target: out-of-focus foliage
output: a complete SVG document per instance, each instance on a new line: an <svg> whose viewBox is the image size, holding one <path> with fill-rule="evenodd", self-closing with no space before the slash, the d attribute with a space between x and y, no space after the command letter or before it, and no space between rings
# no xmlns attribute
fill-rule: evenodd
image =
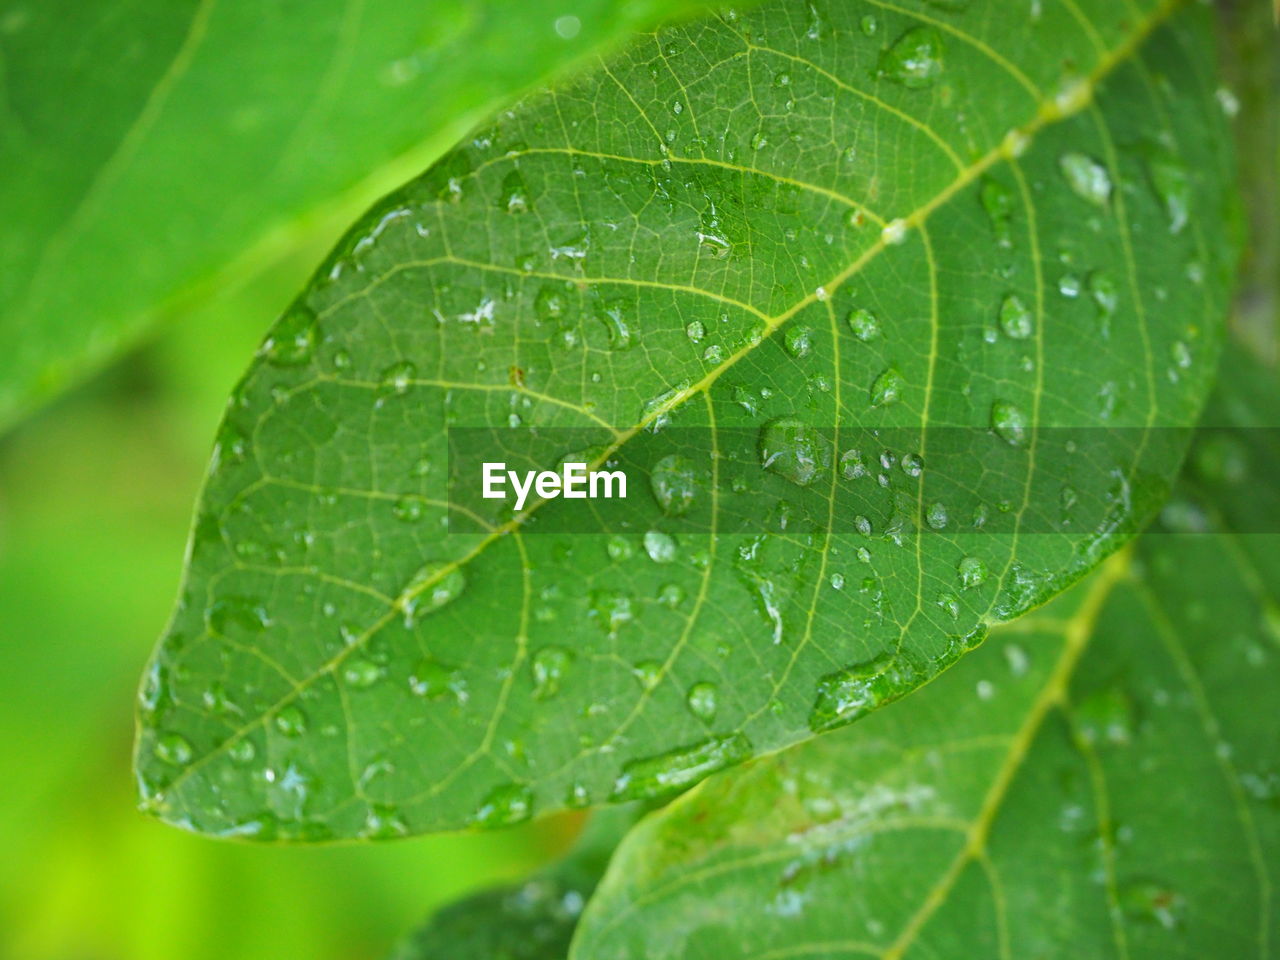
<svg viewBox="0 0 1280 960"><path fill-rule="evenodd" d="M445 837L380 846L290 850L212 843L153 823L136 812L129 768L136 672L164 622L176 585L186 525L224 396L261 332L256 318L276 311L293 278L270 278L208 308L195 324L176 327L146 351L56 403L0 442L0 629L7 666L0 674L0 891L0 957L33 960L104 957L113 960L278 960L286 955L331 960L379 955L430 906L524 872L567 843L571 822L551 822L546 829L476 837Z"/></svg>
<svg viewBox="0 0 1280 960"><path fill-rule="evenodd" d="M5 0L0 12L0 427L132 342L147 324L253 272L319 231L330 236L381 193L420 170L483 115L565 65L658 20L696 8L699 0L464 0L431 3L357 2L260 3L255 0Z"/></svg>

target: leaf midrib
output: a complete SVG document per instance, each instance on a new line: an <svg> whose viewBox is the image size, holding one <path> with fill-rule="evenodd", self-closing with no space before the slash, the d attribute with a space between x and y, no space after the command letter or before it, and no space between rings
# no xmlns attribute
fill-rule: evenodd
<svg viewBox="0 0 1280 960"><path fill-rule="evenodd" d="M1069 105L1052 98L1040 101L1030 121L1009 131L1002 141L965 168L937 194L905 216L892 221L909 230L921 228L930 215L1002 160L1013 160L1032 147L1033 138L1041 130L1070 117L1093 102L1098 86L1122 63L1132 57L1148 36L1187 0L1164 0L1119 43L1100 57L1090 72L1079 79ZM448 575L464 567L484 553L492 543L512 534L518 542L520 527L548 501L538 498L520 515L495 528L459 559L442 565L439 571L416 587L397 596L389 609L351 642L311 672L287 694L187 766L164 788L157 800L176 791L189 778L247 734L296 699L309 686L341 665L345 659L404 611L405 607ZM761 337L750 340L691 386L675 391L665 403L657 404L629 428L620 432L591 464L593 468L605 462L634 437L696 395L706 393L717 380L805 308L821 302L892 244L882 235L842 270L784 311L771 317L753 308L766 325ZM499 703L484 739L424 796L436 795L485 751L515 673L511 671L500 694Z"/></svg>

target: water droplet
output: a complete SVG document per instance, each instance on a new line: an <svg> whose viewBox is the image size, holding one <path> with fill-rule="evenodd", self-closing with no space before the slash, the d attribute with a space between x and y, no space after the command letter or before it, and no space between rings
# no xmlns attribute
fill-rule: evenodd
<svg viewBox="0 0 1280 960"><path fill-rule="evenodd" d="M466 681L458 669L431 658L424 658L416 664L408 680L411 693L435 701L451 695L460 702L465 702L467 695Z"/></svg>
<svg viewBox="0 0 1280 960"><path fill-rule="evenodd" d="M531 817L533 806L533 797L531 789L527 786L518 784L509 784L496 787L490 791L472 816L472 821L475 825L485 828L497 828L521 822Z"/></svg>
<svg viewBox="0 0 1280 960"><path fill-rule="evenodd" d="M885 654L825 676L818 683L816 699L808 720L810 728L815 732L825 731L851 722L907 692L919 682L919 673L904 660Z"/></svg>
<svg viewBox="0 0 1280 960"><path fill-rule="evenodd" d="M836 590L843 590L846 581L844 575L838 572L830 575L829 582L832 588Z"/></svg>
<svg viewBox="0 0 1280 960"><path fill-rule="evenodd" d="M1117 285L1113 278L1104 271L1098 270L1091 273L1088 278L1089 292L1099 311L1105 317L1109 317L1115 313L1118 307L1119 299L1119 293Z"/></svg>
<svg viewBox="0 0 1280 960"><path fill-rule="evenodd" d="M541 288L535 296L534 307L538 322L556 325L565 316L568 306L566 289L559 285L546 285Z"/></svg>
<svg viewBox="0 0 1280 960"><path fill-rule="evenodd" d="M659 589L657 597L658 602L665 606L674 608L682 603L686 596L684 588L678 584L674 583L669 583L664 585Z"/></svg>
<svg viewBox="0 0 1280 960"><path fill-rule="evenodd" d="M742 733L727 736L710 738L691 746L679 748L657 756L631 761L624 765L614 784L611 800L615 802L654 797L690 786L716 771L744 761L752 755L753 749L748 739Z"/></svg>
<svg viewBox="0 0 1280 960"><path fill-rule="evenodd" d="M313 311L301 304L294 304L276 323L263 347L262 352L269 362L278 366L297 366L311 362L319 335L317 319Z"/></svg>
<svg viewBox="0 0 1280 960"><path fill-rule="evenodd" d="M384 369L381 375L381 383L382 387L393 394L402 395L407 392L416 376L416 367L412 362L402 361L391 365Z"/></svg>
<svg viewBox="0 0 1280 960"><path fill-rule="evenodd" d="M869 391L869 400L873 407L890 405L899 401L905 385L903 377L896 367L887 367L873 382Z"/></svg>
<svg viewBox="0 0 1280 960"><path fill-rule="evenodd" d="M1059 166L1070 187L1078 196L1095 205L1105 207L1108 202L1112 188L1110 175L1105 167L1086 155L1076 152L1069 152L1060 157Z"/></svg>
<svg viewBox="0 0 1280 960"><path fill-rule="evenodd" d="M509 213L525 213L531 209L531 204L527 187L523 178L519 171L511 170L503 179L499 193L498 204L499 208Z"/></svg>
<svg viewBox="0 0 1280 960"><path fill-rule="evenodd" d="M695 320L686 325L685 332L691 342L698 343L705 337L706 331L703 323Z"/></svg>
<svg viewBox="0 0 1280 960"><path fill-rule="evenodd" d="M385 675L382 666L365 659L353 659L347 661L343 666L342 674L344 682L350 687L359 689L368 688L378 682Z"/></svg>
<svg viewBox="0 0 1280 960"><path fill-rule="evenodd" d="M372 804L367 812L364 825L360 832L360 836L367 839L388 839L405 836L409 833L409 827L395 806L384 804Z"/></svg>
<svg viewBox="0 0 1280 960"><path fill-rule="evenodd" d="M960 560L957 566L958 577L962 589L970 589L982 585L988 577L988 569L986 563L978 557L966 556Z"/></svg>
<svg viewBox="0 0 1280 960"><path fill-rule="evenodd" d="M425 513L425 506L422 500L416 497L406 495L398 499L393 508L395 518L403 522L418 522Z"/></svg>
<svg viewBox="0 0 1280 960"><path fill-rule="evenodd" d="M1224 114L1229 118L1234 118L1240 113L1240 103L1238 98L1234 92L1225 86L1219 86L1215 92L1215 96Z"/></svg>
<svg viewBox="0 0 1280 960"><path fill-rule="evenodd" d="M419 616L436 611L455 600L466 588L466 579L462 569L455 564L433 561L420 568L408 582L396 600L402 610L406 627L412 628Z"/></svg>
<svg viewBox="0 0 1280 960"><path fill-rule="evenodd" d="M1020 445L1025 441L1028 428L1028 422L1025 414L1018 407L1006 400L995 400L991 408L991 427L997 435L1011 445Z"/></svg>
<svg viewBox="0 0 1280 960"><path fill-rule="evenodd" d="M271 623L264 606L250 598L230 595L216 601L206 610L206 622L213 633L224 636L238 631L259 632Z"/></svg>
<svg viewBox="0 0 1280 960"><path fill-rule="evenodd" d="M1171 233L1177 234L1184 228L1189 218L1191 202L1191 182L1188 170L1181 160L1163 148L1152 148L1147 152L1146 165L1149 179L1168 217Z"/></svg>
<svg viewBox="0 0 1280 960"><path fill-rule="evenodd" d="M242 738L233 742L228 749L228 754L233 763L245 765L253 761L257 754L257 750L252 740L246 738Z"/></svg>
<svg viewBox="0 0 1280 960"><path fill-rule="evenodd" d="M999 319L1000 326L1005 335L1013 339L1027 339L1033 334L1034 325L1031 312L1018 296L1014 294L1009 294L1004 299L1000 308Z"/></svg>
<svg viewBox="0 0 1280 960"><path fill-rule="evenodd" d="M623 301L614 301L605 305L597 316L606 330L610 349L619 351L630 349L633 344L633 337L625 316Z"/></svg>
<svg viewBox="0 0 1280 960"><path fill-rule="evenodd" d="M627 538L619 534L615 534L610 537L606 545L606 550L609 557L614 560L627 560L634 554L634 548L631 541Z"/></svg>
<svg viewBox="0 0 1280 960"><path fill-rule="evenodd" d="M692 507L698 488L697 476L692 461L680 455L673 454L661 458L655 465L650 475L651 490L664 515L675 517L685 515Z"/></svg>
<svg viewBox="0 0 1280 960"><path fill-rule="evenodd" d="M1172 930L1178 926L1186 905L1183 897L1163 883L1145 879L1133 879L1120 885L1117 896L1124 915L1135 921L1155 924L1166 930Z"/></svg>
<svg viewBox="0 0 1280 960"><path fill-rule="evenodd" d="M934 530L942 530L947 526L948 520L948 513L945 505L940 502L934 502L928 508L926 515L926 521L929 527Z"/></svg>
<svg viewBox="0 0 1280 960"><path fill-rule="evenodd" d="M691 712L702 721L708 723L713 722L717 709L717 702L718 690L715 683L704 681L693 684L687 691L686 702Z"/></svg>
<svg viewBox="0 0 1280 960"><path fill-rule="evenodd" d="M1133 702L1122 689L1115 685L1092 692L1072 708L1072 719L1077 733L1084 742L1092 746L1126 746L1133 742L1135 721Z"/></svg>
<svg viewBox="0 0 1280 960"><path fill-rule="evenodd" d="M154 752L157 758L163 762L176 766L184 766L192 760L193 750L188 740L176 733L167 733L158 738L154 747Z"/></svg>
<svg viewBox="0 0 1280 960"><path fill-rule="evenodd" d="M981 204L988 218L998 243L1006 247L1011 246L1010 233L1010 223L1014 207L1013 193L1002 183L993 179L984 179L979 195Z"/></svg>
<svg viewBox="0 0 1280 960"><path fill-rule="evenodd" d="M875 35L878 29L878 23L876 17L870 14L866 14L861 18L859 23L860 29L864 36L870 37Z"/></svg>
<svg viewBox="0 0 1280 960"><path fill-rule="evenodd" d="M856 308L850 311L847 320L848 326L857 340L864 342L868 342L880 336L881 331L879 321L871 311L864 308Z"/></svg>
<svg viewBox="0 0 1280 960"><path fill-rule="evenodd" d="M532 670L534 686L533 695L535 699L545 699L555 696L560 690L562 681L571 666L573 658L572 652L566 648L554 644L540 649L532 660Z"/></svg>
<svg viewBox="0 0 1280 960"><path fill-rule="evenodd" d="M275 728L282 734L288 737L297 737L303 735L307 729L307 719L301 709L293 705L286 705L277 712L273 719Z"/></svg>
<svg viewBox="0 0 1280 960"><path fill-rule="evenodd" d="M866 476L868 471L861 451L856 448L845 451L841 456L839 462L841 474L846 479L852 480Z"/></svg>
<svg viewBox="0 0 1280 960"><path fill-rule="evenodd" d="M641 419L649 432L658 433L669 424L674 410L691 386L689 380L684 380L665 391L649 399L642 405Z"/></svg>
<svg viewBox="0 0 1280 960"><path fill-rule="evenodd" d="M657 660L646 660L634 664L632 671L633 675L642 688L647 691L655 688L663 677L663 665Z"/></svg>
<svg viewBox="0 0 1280 960"><path fill-rule="evenodd" d="M806 326L795 326L788 329L784 337L785 348L789 354L797 359L807 357L812 352L813 342L813 330Z"/></svg>
<svg viewBox="0 0 1280 960"><path fill-rule="evenodd" d="M959 602L955 595L947 592L943 592L938 595L936 599L936 604L954 620L958 618L960 610Z"/></svg>
<svg viewBox="0 0 1280 960"><path fill-rule="evenodd" d="M647 554L653 562L664 564L673 562L677 554L677 545L674 539L668 534L655 530L649 530L644 536L644 547Z"/></svg>
<svg viewBox="0 0 1280 960"><path fill-rule="evenodd" d="M624 593L604 590L598 590L591 593L589 604L589 616L612 636L616 635L619 628L633 620L635 615L631 597Z"/></svg>
<svg viewBox="0 0 1280 960"><path fill-rule="evenodd" d="M832 453L830 443L820 431L793 417L783 417L768 421L761 430L758 445L759 457L764 468L800 486L807 486L819 478L830 465Z"/></svg>
<svg viewBox="0 0 1280 960"><path fill-rule="evenodd" d="M905 241L908 228L906 220L898 218L890 221L882 228L881 237L883 243L890 246L900 245Z"/></svg>
<svg viewBox="0 0 1280 960"><path fill-rule="evenodd" d="M886 50L881 53L879 64L879 74L912 89L924 88L933 84L944 70L944 47L941 36L936 29L926 26L917 26L906 31Z"/></svg>

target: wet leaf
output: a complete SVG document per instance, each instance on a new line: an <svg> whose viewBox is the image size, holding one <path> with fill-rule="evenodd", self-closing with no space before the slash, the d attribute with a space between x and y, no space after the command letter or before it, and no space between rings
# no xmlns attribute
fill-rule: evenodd
<svg viewBox="0 0 1280 960"><path fill-rule="evenodd" d="M1274 371L1251 370L1238 354L1210 423L1245 428L1203 434L1165 521L1073 591L1025 619L994 630L985 645L923 691L866 722L705 783L639 826L624 842L581 923L569 956L594 960L663 957L866 954L890 958L924 956L1269 956L1280 931L1273 894L1280 855L1280 716L1270 707L1280 690L1280 502L1273 483L1280 455ZM1204 533L1182 533L1188 515L1202 518Z"/></svg>
<svg viewBox="0 0 1280 960"><path fill-rule="evenodd" d="M1141 16L1100 3L1044 6L1038 19L991 20L981 10L901 12L872 4L769 5L644 38L609 63L510 112L368 214L279 323L232 399L199 511L181 604L148 672L137 753L145 808L201 832L301 840L506 824L555 809L683 790L709 774L857 719L924 683L981 640L989 625L1015 617L1074 582L1139 529L1165 496L1211 378L1234 259L1229 153L1211 83L1211 36L1203 9L1152 4ZM590 527L605 504L534 498L521 512L478 497L479 471L454 484L451 470L475 448L505 450L570 433L550 462L654 460L632 479L625 524ZM1145 169L1151 142L1181 165L1177 225ZM1065 155L1089 157L1112 188L1085 198L1062 170ZM1004 305L1013 295L1030 315L1014 323Z"/></svg>
<svg viewBox="0 0 1280 960"><path fill-rule="evenodd" d="M480 892L445 908L391 952L391 960L563 960L582 910L603 873L611 853L641 811L634 805L604 809L593 814L577 843L565 857L521 883Z"/></svg>

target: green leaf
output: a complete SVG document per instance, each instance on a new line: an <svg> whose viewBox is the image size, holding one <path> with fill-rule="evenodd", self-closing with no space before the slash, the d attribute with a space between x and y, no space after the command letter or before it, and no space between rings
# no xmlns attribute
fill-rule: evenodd
<svg viewBox="0 0 1280 960"><path fill-rule="evenodd" d="M148 322L284 253L319 225L333 234L386 190L434 159L483 115L584 53L695 5L681 0L628 3L598 0L575 4L573 17L559 3L466 1L443 4L308 3L267 10L246 0L151 0L126 7L61 0L6 8L0 28L4 136L0 138L0 426L131 343Z"/></svg>
<svg viewBox="0 0 1280 960"><path fill-rule="evenodd" d="M482 891L444 909L391 952L392 960L563 960L581 912L603 874L613 850L642 811L634 804L595 811L573 849L561 860L535 874L523 883Z"/></svg>
<svg viewBox="0 0 1280 960"><path fill-rule="evenodd" d="M1274 890L1280 854L1280 715L1272 707L1280 690L1280 501L1274 481L1280 462L1275 371L1258 372L1236 356L1214 421L1252 429L1204 432L1180 493L1165 511L1166 523L1045 610L994 631L984 647L910 700L847 730L707 782L643 823L625 840L578 927L571 958L795 956L995 956L1262 957L1273 955L1280 929Z"/></svg>
<svg viewBox="0 0 1280 960"><path fill-rule="evenodd" d="M232 399L200 507L181 601L144 682L136 769L146 809L198 832L293 839L379 834L389 811L402 832L500 825L561 808L678 791L717 770L858 718L936 675L986 632L1071 584L1135 531L1164 497L1194 423L1211 378L1234 257L1230 154L1214 89L1207 12L1160 4L1139 16L1102 4L1045 5L1038 20L876 3L777 4L647 37L605 67L511 112L368 214L279 324ZM478 496L479 472L451 480L453 466L505 443L515 456L538 440L547 467L573 449L647 464L606 537L592 522L606 502L536 501L519 516Z"/></svg>

